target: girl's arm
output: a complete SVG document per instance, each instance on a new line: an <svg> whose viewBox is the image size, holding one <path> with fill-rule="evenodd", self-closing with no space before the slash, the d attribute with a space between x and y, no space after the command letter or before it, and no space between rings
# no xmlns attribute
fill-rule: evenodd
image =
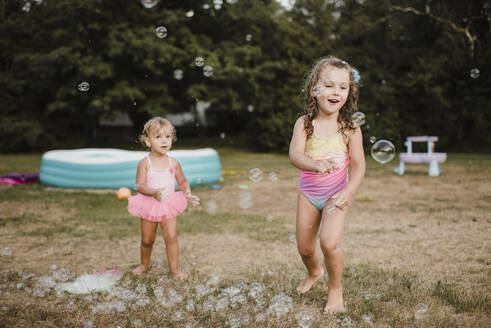
<svg viewBox="0 0 491 328"><path fill-rule="evenodd" d="M326 160L314 160L305 155L305 146L307 137L306 133L304 129L304 115L296 121L293 131L289 152L289 158L292 164L296 167L305 171L310 171L314 172L323 173L332 171L335 167L332 163Z"/></svg>
<svg viewBox="0 0 491 328"><path fill-rule="evenodd" d="M175 177L181 191L184 192L187 198L191 203L191 204L195 205L199 204L200 199L196 196L191 194L191 190L190 186L185 177L182 171L180 164L176 159L172 158L176 172L175 170Z"/></svg>
<svg viewBox="0 0 491 328"><path fill-rule="evenodd" d="M350 164L349 181L346 187L341 191L332 197L336 200L336 206L343 209L349 205L353 196L357 190L365 174L365 158L363 148L363 144L362 135L360 127L357 127L349 138L348 147L350 158Z"/></svg>
<svg viewBox="0 0 491 328"><path fill-rule="evenodd" d="M151 188L146 185L146 177L148 169L148 165L146 157L140 161L138 165L135 186L136 190L140 193L149 196L153 197L160 201L161 200L161 196L158 190Z"/></svg>

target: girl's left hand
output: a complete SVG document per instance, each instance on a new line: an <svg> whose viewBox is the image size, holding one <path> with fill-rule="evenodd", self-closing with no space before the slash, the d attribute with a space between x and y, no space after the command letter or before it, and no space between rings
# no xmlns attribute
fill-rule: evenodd
<svg viewBox="0 0 491 328"><path fill-rule="evenodd" d="M189 202L194 206L199 205L200 201L200 200L197 196L193 195L190 193L186 193L186 196Z"/></svg>
<svg viewBox="0 0 491 328"><path fill-rule="evenodd" d="M349 206L353 195L345 190L343 190L333 195L332 198L334 200L335 206L341 210L343 210Z"/></svg>

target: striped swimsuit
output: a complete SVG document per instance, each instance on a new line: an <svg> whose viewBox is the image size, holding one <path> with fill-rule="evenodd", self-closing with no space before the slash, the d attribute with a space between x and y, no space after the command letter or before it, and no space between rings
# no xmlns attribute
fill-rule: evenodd
<svg viewBox="0 0 491 328"><path fill-rule="evenodd" d="M326 159L331 159L340 167L329 173L319 173L307 171L301 171L299 183L299 189L314 206L321 211L331 196L340 191L347 185L347 169L349 162L349 155L347 147L344 142L342 134L338 131L336 134L328 137L317 137L314 132L311 137L307 139L305 154L309 157L315 160Z"/></svg>

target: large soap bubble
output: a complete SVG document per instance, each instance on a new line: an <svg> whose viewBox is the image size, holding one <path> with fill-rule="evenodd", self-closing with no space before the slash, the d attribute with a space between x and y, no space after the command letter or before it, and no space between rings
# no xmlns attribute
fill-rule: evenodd
<svg viewBox="0 0 491 328"><path fill-rule="evenodd" d="M390 161L394 158L395 154L395 148L393 144L389 141L382 139L374 143L371 149L371 154L374 159L378 162L382 164L388 163Z"/></svg>
<svg viewBox="0 0 491 328"><path fill-rule="evenodd" d="M147 9L155 7L158 4L159 0L141 0L141 4L146 8L147 8Z"/></svg>

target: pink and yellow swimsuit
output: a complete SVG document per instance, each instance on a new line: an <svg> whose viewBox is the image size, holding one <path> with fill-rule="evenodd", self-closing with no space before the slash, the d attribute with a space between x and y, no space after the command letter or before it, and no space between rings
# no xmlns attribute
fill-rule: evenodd
<svg viewBox="0 0 491 328"><path fill-rule="evenodd" d="M331 159L340 167L329 173L319 173L307 171L301 171L299 183L299 189L314 206L321 211L329 199L336 193L342 190L347 185L347 169L349 162L349 155L347 147L344 142L342 133L338 131L336 134L328 137L317 137L314 132L311 137L306 140L305 154L309 157L315 160L326 159Z"/></svg>

